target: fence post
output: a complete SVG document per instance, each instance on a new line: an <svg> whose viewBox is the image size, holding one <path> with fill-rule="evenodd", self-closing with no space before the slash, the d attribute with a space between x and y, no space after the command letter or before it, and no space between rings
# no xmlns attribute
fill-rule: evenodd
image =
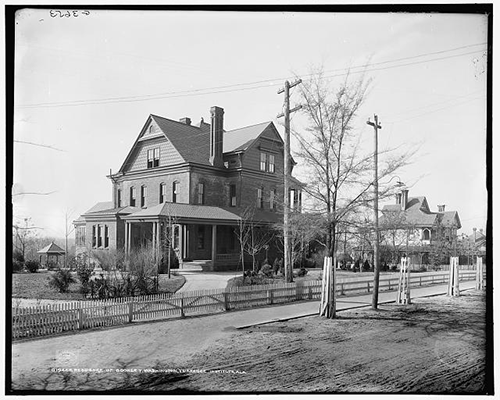
<svg viewBox="0 0 500 400"><path fill-rule="evenodd" d="M370 291L370 282L367 282L367 290L369 294Z"/></svg>
<svg viewBox="0 0 500 400"><path fill-rule="evenodd" d="M222 293L224 294L224 303L225 311L229 311L230 309L228 294L227 292Z"/></svg>
<svg viewBox="0 0 500 400"><path fill-rule="evenodd" d="M341 282L341 293L339 294L344 295L345 291L344 293L344 284L345 283Z"/></svg>
<svg viewBox="0 0 500 400"><path fill-rule="evenodd" d="M269 290L267 290L267 303L268 305L272 305L273 303L273 293L271 289Z"/></svg>
<svg viewBox="0 0 500 400"><path fill-rule="evenodd" d="M129 309L129 321L128 321L129 323L133 322L133 301L129 301L128 305Z"/></svg>
<svg viewBox="0 0 500 400"><path fill-rule="evenodd" d="M82 308L81 303L79 303L78 316L78 329L81 330L83 329L83 312Z"/></svg>
<svg viewBox="0 0 500 400"><path fill-rule="evenodd" d="M181 318L184 318L185 317L184 310L183 305L184 307L184 300L183 302L184 298L182 296L180 299Z"/></svg>

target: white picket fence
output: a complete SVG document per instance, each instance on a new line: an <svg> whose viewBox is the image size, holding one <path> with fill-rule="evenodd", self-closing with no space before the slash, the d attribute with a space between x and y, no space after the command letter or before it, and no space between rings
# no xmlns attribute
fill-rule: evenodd
<svg viewBox="0 0 500 400"><path fill-rule="evenodd" d="M102 300L75 301L62 304L55 304L24 308L16 307L12 309L12 339L32 338L86 329L115 326L136 322L199 315L204 315L298 301L319 300L321 296L321 280L311 280L292 283L283 283L271 285L236 287L229 290L222 289L193 291L175 294L163 294ZM348 282L336 282L336 291L339 296L373 291L373 279ZM447 283L449 273L426 275L414 274L410 279L411 287ZM397 289L399 281L398 277L381 277L379 287L380 291ZM475 271L460 271L460 280L473 280L477 277Z"/></svg>

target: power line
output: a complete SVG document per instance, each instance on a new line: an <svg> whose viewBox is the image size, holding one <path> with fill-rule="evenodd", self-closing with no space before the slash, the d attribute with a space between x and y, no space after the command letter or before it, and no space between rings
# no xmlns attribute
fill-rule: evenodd
<svg viewBox="0 0 500 400"><path fill-rule="evenodd" d="M14 142L18 143L27 144L39 147L49 148L57 151L66 152L65 150L59 149L55 147L49 145L45 145L37 143L35 143L27 141L18 140L14 140Z"/></svg>
<svg viewBox="0 0 500 400"><path fill-rule="evenodd" d="M16 106L20 108L57 107L116 103L145 101L172 98L181 97L185 97L250 90L279 85L276 81L285 79L283 78L276 78L251 82L228 85L183 91L169 92L154 94L149 94L137 96L113 97L99 99L83 100L77 100L64 102L42 103L36 103ZM375 63L368 63L363 65L340 69L326 70L327 74L332 72L341 71L349 71L345 73L330 75L324 75L330 78L343 76L363 72L370 72L396 68L452 58L483 52L485 50L477 50L469 52L426 60L417 61L409 63L389 66L379 68L365 69L368 67L403 61L433 55L447 53L463 49L486 44L487 43L481 43L435 52L426 53L418 55ZM364 71L351 71L351 69L356 69L364 67ZM310 77L315 74L309 74L305 77ZM259 86L244 87L257 84ZM266 85L260 85L266 83Z"/></svg>

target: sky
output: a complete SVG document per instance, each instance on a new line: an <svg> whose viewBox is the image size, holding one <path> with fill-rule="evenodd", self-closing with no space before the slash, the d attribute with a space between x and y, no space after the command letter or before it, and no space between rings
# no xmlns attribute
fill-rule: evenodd
<svg viewBox="0 0 500 400"><path fill-rule="evenodd" d="M396 179L408 184L410 196L425 196L433 212L439 203L459 212L463 233L470 234L473 228L486 228L487 213L486 160L487 86L486 82L487 16L471 14L385 13L238 12L81 10L67 17L53 10L25 9L18 13L16 20L14 96L13 211L15 220L30 218L42 236L64 237L67 225L98 202L111 200L111 184L106 175L118 171L149 115L154 114L175 120L189 116L194 124L210 118L210 106L224 107L224 129L229 130L272 120L282 135L284 130L276 116L282 111L283 95L277 93L286 79L308 78L312 68L321 66L334 85L350 68L352 77L364 68L372 83L368 98L359 113L356 128L366 135L367 145L373 145L373 129L366 124L367 118L377 114L382 125L379 135L379 148L406 146L419 148L412 163L397 173ZM292 91L292 106L298 101L297 93Z"/></svg>

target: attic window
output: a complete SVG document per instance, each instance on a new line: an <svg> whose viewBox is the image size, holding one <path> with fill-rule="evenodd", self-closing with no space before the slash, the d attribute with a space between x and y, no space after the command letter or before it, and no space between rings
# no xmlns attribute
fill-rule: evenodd
<svg viewBox="0 0 500 400"><path fill-rule="evenodd" d="M159 153L160 149L159 148L155 148L153 149L149 149L147 152L147 169L157 167L159 166Z"/></svg>

